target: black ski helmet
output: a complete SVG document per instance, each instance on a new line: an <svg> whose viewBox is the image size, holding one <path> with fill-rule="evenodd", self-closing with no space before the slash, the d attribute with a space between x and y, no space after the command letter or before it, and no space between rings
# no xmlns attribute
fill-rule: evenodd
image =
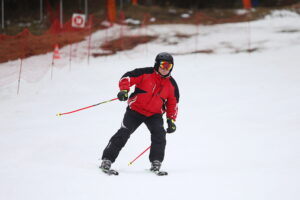
<svg viewBox="0 0 300 200"><path fill-rule="evenodd" d="M170 53L164 52L159 53L157 56L156 55L154 68L158 73L158 69L161 61L166 61L174 65L174 61L172 55L168 54ZM173 69L173 66L172 68L167 76L170 74Z"/></svg>

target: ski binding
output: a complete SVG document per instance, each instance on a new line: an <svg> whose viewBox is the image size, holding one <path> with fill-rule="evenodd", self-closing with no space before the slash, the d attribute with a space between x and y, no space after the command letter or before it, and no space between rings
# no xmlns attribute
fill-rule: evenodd
<svg viewBox="0 0 300 200"><path fill-rule="evenodd" d="M100 168L104 173L110 176L111 175L115 175L115 176L119 175L118 171L111 169L104 169Z"/></svg>
<svg viewBox="0 0 300 200"><path fill-rule="evenodd" d="M164 176L168 175L168 172L164 171L157 170L153 171L149 170L158 176Z"/></svg>

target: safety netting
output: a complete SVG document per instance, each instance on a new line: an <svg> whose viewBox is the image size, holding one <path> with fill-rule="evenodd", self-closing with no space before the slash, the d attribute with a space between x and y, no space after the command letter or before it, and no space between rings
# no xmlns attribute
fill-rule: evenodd
<svg viewBox="0 0 300 200"><path fill-rule="evenodd" d="M21 79L30 82L34 82L38 81L51 71L49 79L54 77L53 70L65 67L67 67L71 70L73 62L81 62L85 60L89 62L90 56L105 56L133 48L140 44L144 44L157 38L154 34L150 35L146 32L148 24L158 24L171 23L167 20L160 19L154 14L148 13L144 13L141 21L136 22L132 19L126 18L125 14L121 9L116 17L116 13L108 13L106 19L100 19L90 15L83 28L74 28L72 25L72 18L62 25L55 14L50 15L52 22L50 28L41 35L34 35L28 29L24 29L21 33L13 36L9 35L0 35L0 62L1 66L0 75L0 88L13 83L18 82L18 92L19 92ZM245 12L232 15L233 16L219 18L211 16L204 12L197 11L193 13L186 13L190 16L183 16L175 23L186 23L198 25L201 24L213 24L245 21L249 20L249 13ZM211 53L211 50L195 50L195 52ZM43 63L31 56L40 55ZM91 36L97 35L96 40ZM134 29L136 31L127 31L130 30ZM99 30L103 30L100 32L95 32ZM187 37L183 35L179 37Z"/></svg>

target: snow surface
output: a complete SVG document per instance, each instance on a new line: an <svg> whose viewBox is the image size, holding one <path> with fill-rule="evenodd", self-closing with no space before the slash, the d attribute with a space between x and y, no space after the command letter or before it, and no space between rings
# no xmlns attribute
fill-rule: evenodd
<svg viewBox="0 0 300 200"><path fill-rule="evenodd" d="M286 11L277 11L264 19L253 22L207 26L179 25L155 25L139 30L126 30L131 34L145 33L160 36L155 41L112 56L91 58L88 66L87 60L74 60L70 69L68 59L63 59L55 65L52 81L48 63L51 59L51 53L25 59L19 95L17 93L19 61L12 61L0 65L0 111L0 200L62 200L103 199L107 200L128 199L194 199L217 200L300 200L300 103L300 67L299 63L300 41L300 15ZM73 114L57 117L56 113L69 111L114 98L118 91L118 80L128 70L153 64L155 55L163 50L174 53L175 64L173 74L179 86L181 96L177 124L178 129L175 133L167 136L166 156L162 169L170 172L168 177L158 177L146 171L149 167L148 152L139 159L131 166L126 165L150 145L150 135L144 124L133 134L113 166L121 173L118 177L107 176L98 169L102 152L110 138L119 128L127 103L115 101ZM94 46L99 45L107 33L111 38L118 37L118 30L127 28L116 26L106 31L100 31L91 36ZM215 52L209 54L190 54L192 51L210 49ZM72 46L77 52L86 45L86 41ZM190 38L176 37L176 34L189 34ZM247 48L257 48L252 54L247 52ZM66 47L60 50L63 54L70 47Z"/></svg>

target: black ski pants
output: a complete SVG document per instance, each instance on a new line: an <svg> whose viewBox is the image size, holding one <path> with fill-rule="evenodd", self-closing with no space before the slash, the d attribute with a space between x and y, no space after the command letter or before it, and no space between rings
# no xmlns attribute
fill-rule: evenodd
<svg viewBox="0 0 300 200"><path fill-rule="evenodd" d="M163 119L161 114L155 114L149 117L147 117L137 112L127 108L126 113L125 113L121 127L111 138L108 144L103 152L102 159L107 159L113 162L115 161L121 150L125 145L131 134L143 123L145 123L151 134L151 145L149 158L150 162L156 160L163 161L164 157L166 142L166 132L163 126Z"/></svg>

